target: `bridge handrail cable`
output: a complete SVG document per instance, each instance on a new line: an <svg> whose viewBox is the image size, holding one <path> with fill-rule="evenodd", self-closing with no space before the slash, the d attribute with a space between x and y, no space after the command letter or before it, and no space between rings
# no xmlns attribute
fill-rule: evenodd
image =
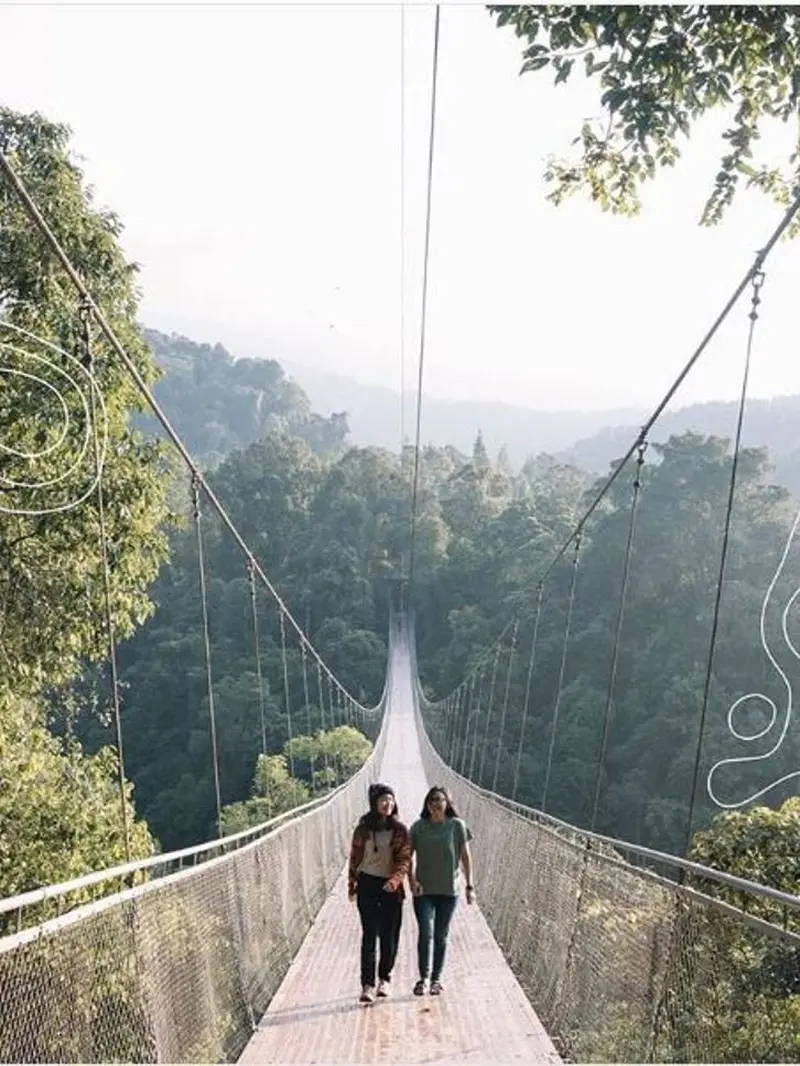
<svg viewBox="0 0 800 1066"><path fill-rule="evenodd" d="M788 893L670 854L575 826L556 817L508 798L477 785L465 778L449 766L449 771L459 778L464 787L470 788L487 800L501 806L529 822L540 822L569 832L580 837L585 841L593 841L645 858L724 884L729 887L766 898L800 912L800 896Z"/></svg>
<svg viewBox="0 0 800 1066"><path fill-rule="evenodd" d="M222 838L218 838L199 844L93 872L71 880L30 890L12 897L0 899L0 914L6 913L66 895L109 880L128 877L141 871L171 864L193 857L197 858L208 852L220 851L228 853L253 839L277 829L285 822L308 813L334 798L348 782L343 782L336 790L283 813L260 824Z"/></svg>
<svg viewBox="0 0 800 1066"><path fill-rule="evenodd" d="M349 783L349 778L327 793L260 823L224 837L97 871L66 881L34 889L0 900L0 915L64 896L103 882L131 876L139 872L176 863L182 863L185 859L194 857L196 866L198 858L210 852L229 854L256 839L266 835L336 799ZM376 709L384 706L390 681L391 665L389 661L382 695ZM369 768L374 759L374 749L364 765ZM154 879L160 880L166 873Z"/></svg>

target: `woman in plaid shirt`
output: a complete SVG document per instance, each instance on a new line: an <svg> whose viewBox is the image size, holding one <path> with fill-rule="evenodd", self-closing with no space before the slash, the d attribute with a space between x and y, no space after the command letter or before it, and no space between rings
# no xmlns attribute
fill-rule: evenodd
<svg viewBox="0 0 800 1066"><path fill-rule="evenodd" d="M402 918L402 906L405 895L403 882L410 869L411 847L407 827L398 820L398 811L393 791L389 785L375 784L369 786L369 810L359 821L353 833L348 870L348 896L350 901L356 900L362 927L361 958L361 1003L373 1003L375 996L376 958L376 939L380 944L380 962L377 969L378 980L377 997L388 997L391 975L395 961Z"/></svg>

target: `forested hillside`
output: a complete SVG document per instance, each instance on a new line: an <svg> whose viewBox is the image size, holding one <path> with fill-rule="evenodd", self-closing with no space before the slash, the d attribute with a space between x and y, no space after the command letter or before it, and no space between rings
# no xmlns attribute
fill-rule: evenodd
<svg viewBox="0 0 800 1066"><path fill-rule="evenodd" d="M280 365L273 359L235 358L220 344L197 343L177 334L168 335L152 329L144 329L144 335L163 374L154 387L154 395L195 458L207 467L213 466L234 449L244 447L271 431L287 431L302 439L318 454L328 454L342 447L348 432L345 413L333 413L326 419L313 412L305 392L287 377ZM154 418L144 418L140 422L146 432L155 433L159 427Z"/></svg>
<svg viewBox="0 0 800 1066"><path fill-rule="evenodd" d="M798 422L800 418L800 396L785 396L767 400L749 399L743 430L743 442L749 447L768 447L776 480L796 493L800 493L800 448L798 444ZM689 431L729 438L734 431L736 416L736 403L710 402L689 406L663 415L654 429L652 440L664 442L672 435ZM636 423L626 421L624 425L610 423L603 430L579 440L558 454L562 460L593 471L603 471L615 456L623 453L637 432Z"/></svg>
<svg viewBox="0 0 800 1066"><path fill-rule="evenodd" d="M276 432L225 460L210 476L212 488L324 659L349 690L365 704L377 703L384 681L388 611L386 576L393 574L394 542L404 535L407 500L391 457L377 452L350 451L337 461L324 463L300 439ZM172 557L151 591L159 607L154 616L121 651L121 675L126 691L125 729L127 768L136 785L137 805L166 848L208 838L213 828L214 798L195 533L190 526L172 537ZM239 550L209 514L204 518L204 547L223 804L247 798L261 746L259 698L248 576ZM260 650L266 688L267 749L279 752L289 736L277 613L267 597L259 598ZM309 675L313 706L307 703L301 654L290 633L288 653L289 707L295 734L321 728L316 674ZM82 735L93 746L104 738L96 720L82 723Z"/></svg>
<svg viewBox="0 0 800 1066"><path fill-rule="evenodd" d="M644 469L598 824L605 832L666 850L682 851L710 635L723 519L731 460L726 441L685 433L657 447ZM499 758L501 792L512 782L533 626L536 574L566 531L568 510L558 474L549 492L516 485L517 498L491 499L496 470L472 465L471 472L481 490L471 497L470 515L452 541L452 555L421 597L420 649L423 676L433 694L444 694L459 681L477 646L497 635L518 607L521 621L513 665L506 728ZM749 449L740 458L739 481L702 755L697 818L704 822L713 813L704 789L707 771L718 759L769 752L792 711L781 702L782 683L759 644L759 612L792 524L796 504L786 491L769 483L766 452ZM595 787L631 498L632 470L617 481L598 518L587 527L581 548L548 795L548 810L579 825L588 823ZM541 802L557 692L573 552L571 548L546 581L520 778L520 797L537 807ZM799 740L789 727L787 741L772 760L729 767L714 782L725 801L740 801L798 767ZM788 554L765 619L765 635L790 680L797 677L797 661L781 636L781 615L799 582L800 562L796 548ZM478 737L486 746L484 785L491 786L498 744L501 694L507 678L510 639L506 639L499 655L493 708L487 699L494 659L486 658L484 704ZM728 708L740 697L755 690L774 698L779 708L772 729L766 700L753 701L739 712L735 725L747 735L765 731L759 744L737 744L725 728ZM791 782L768 795L771 803L795 792ZM443 585L452 590L450 600L442 603Z"/></svg>

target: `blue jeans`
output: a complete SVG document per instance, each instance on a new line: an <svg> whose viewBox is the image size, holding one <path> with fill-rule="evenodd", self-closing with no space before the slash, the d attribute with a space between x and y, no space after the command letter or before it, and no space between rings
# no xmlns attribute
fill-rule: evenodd
<svg viewBox="0 0 800 1066"><path fill-rule="evenodd" d="M428 980L429 975L434 982L440 979L444 965L449 928L457 902L457 896L439 895L422 895L414 897L413 904L419 928L418 939L418 962L420 979ZM433 949L432 971L431 968L431 945Z"/></svg>

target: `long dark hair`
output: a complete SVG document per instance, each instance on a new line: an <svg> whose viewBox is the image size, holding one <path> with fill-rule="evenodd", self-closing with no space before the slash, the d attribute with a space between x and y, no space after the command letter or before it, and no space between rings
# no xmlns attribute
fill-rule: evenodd
<svg viewBox="0 0 800 1066"><path fill-rule="evenodd" d="M448 790L442 786L435 786L430 788L425 797L420 815L422 819L430 820L430 812L428 806L430 799L437 793L441 793L445 798L446 803L445 810L445 816L447 819L460 817L454 807Z"/></svg>
<svg viewBox="0 0 800 1066"><path fill-rule="evenodd" d="M368 789L369 809L360 819L358 825L373 833L382 827L382 818L377 809L378 800L384 795L391 794L395 805L392 812L386 820L385 827L394 830L400 823L397 802L394 792L389 786L372 784Z"/></svg>

